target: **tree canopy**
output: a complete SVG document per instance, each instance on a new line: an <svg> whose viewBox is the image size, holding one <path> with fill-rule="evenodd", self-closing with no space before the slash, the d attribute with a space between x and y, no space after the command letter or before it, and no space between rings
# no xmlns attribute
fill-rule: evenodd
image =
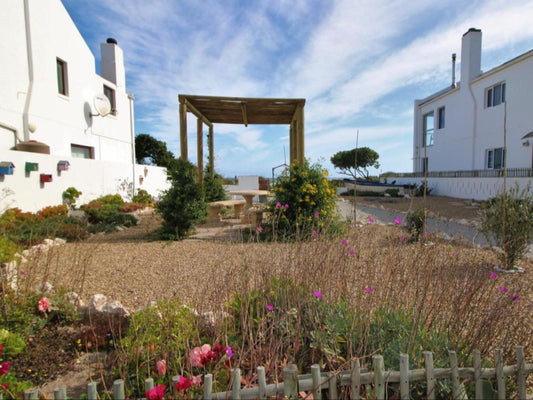
<svg viewBox="0 0 533 400"><path fill-rule="evenodd" d="M140 134L135 137L135 143L136 161L138 164L151 165L155 165L168 168L175 160L174 154L167 149L166 143L156 139L148 134Z"/></svg>
<svg viewBox="0 0 533 400"><path fill-rule="evenodd" d="M361 148L336 152L331 158L331 161L334 167L340 170L340 173L351 176L355 179L357 179L357 175L367 180L369 176L368 168L373 167L378 169L380 165L378 161L379 155L377 152L367 147L363 147Z"/></svg>

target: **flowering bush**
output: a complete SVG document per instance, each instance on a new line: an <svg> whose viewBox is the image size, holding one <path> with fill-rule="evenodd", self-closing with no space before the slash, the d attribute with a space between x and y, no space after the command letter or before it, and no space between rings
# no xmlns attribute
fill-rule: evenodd
<svg viewBox="0 0 533 400"><path fill-rule="evenodd" d="M339 225L334 223L336 218L335 214L336 204L336 191L330 184L328 178L328 172L318 164L310 165L306 160L303 165L293 163L288 172L281 175L275 182L272 189L275 195L275 199L269 207L271 232L275 239L292 239L299 238L304 239L319 236L321 232L332 232Z"/></svg>

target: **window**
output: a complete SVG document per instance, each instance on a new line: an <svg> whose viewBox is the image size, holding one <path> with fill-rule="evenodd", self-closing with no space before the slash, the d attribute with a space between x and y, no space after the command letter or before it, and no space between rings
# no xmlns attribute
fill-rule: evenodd
<svg viewBox="0 0 533 400"><path fill-rule="evenodd" d="M92 147L73 144L71 144L71 154L73 158L77 158L94 159L94 148Z"/></svg>
<svg viewBox="0 0 533 400"><path fill-rule="evenodd" d="M425 147L434 145L433 144L434 122L434 115L433 111L429 113L428 113L423 116L423 146Z"/></svg>
<svg viewBox="0 0 533 400"><path fill-rule="evenodd" d="M486 107L493 107L505 102L506 100L505 94L506 90L506 86L505 82L496 85L492 87L487 89L486 94L487 92L486 101Z"/></svg>
<svg viewBox="0 0 533 400"><path fill-rule="evenodd" d="M503 148L496 148L494 149L487 149L486 154L486 167L489 169L502 169L505 164L505 153Z"/></svg>
<svg viewBox="0 0 533 400"><path fill-rule="evenodd" d="M68 96L68 74L67 63L61 59L57 58L56 60L57 70L58 92L60 94L65 95L63 96Z"/></svg>
<svg viewBox="0 0 533 400"><path fill-rule="evenodd" d="M111 105L111 113L112 115L116 115L116 107L115 94L115 90L105 85L103 87L104 93L109 100L109 101Z"/></svg>
<svg viewBox="0 0 533 400"><path fill-rule="evenodd" d="M445 107L442 107L438 108L438 129L444 129L445 127Z"/></svg>

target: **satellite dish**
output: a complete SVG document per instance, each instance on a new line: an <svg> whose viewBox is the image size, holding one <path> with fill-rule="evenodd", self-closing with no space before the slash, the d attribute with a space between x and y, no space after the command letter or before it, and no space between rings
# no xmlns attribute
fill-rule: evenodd
<svg viewBox="0 0 533 400"><path fill-rule="evenodd" d="M103 93L99 93L94 96L93 103L96 110L98 114L96 115L99 115L103 117L107 115L111 112L111 104L107 96Z"/></svg>

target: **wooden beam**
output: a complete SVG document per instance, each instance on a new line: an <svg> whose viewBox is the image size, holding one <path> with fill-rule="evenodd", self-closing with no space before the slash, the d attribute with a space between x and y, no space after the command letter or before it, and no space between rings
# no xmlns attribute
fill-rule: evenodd
<svg viewBox="0 0 533 400"><path fill-rule="evenodd" d="M243 122L246 128L248 125L247 112L246 108L246 104L245 102L241 102L241 107Z"/></svg>
<svg viewBox="0 0 533 400"><path fill-rule="evenodd" d="M180 103L179 107L180 133L180 155L182 160L188 160L188 155L187 132L187 107L185 103Z"/></svg>
<svg viewBox="0 0 533 400"><path fill-rule="evenodd" d="M297 142L297 159L301 166L303 164L305 159L304 130L304 109L302 105L298 105L296 113L297 113L297 130L296 134Z"/></svg>
<svg viewBox="0 0 533 400"><path fill-rule="evenodd" d="M293 162L297 160L297 145L296 134L297 128L296 130L297 121L293 120L290 125L290 158L289 163L291 166Z"/></svg>
<svg viewBox="0 0 533 400"><path fill-rule="evenodd" d="M198 173L200 183L204 182L203 181L204 173L203 168L204 170L203 161L203 123L202 121L199 117L197 120L197 163Z"/></svg>
<svg viewBox="0 0 533 400"><path fill-rule="evenodd" d="M201 119L207 126L212 127L212 122L206 117L195 107L187 100L185 98L184 103L185 104L186 104L189 111L193 113L196 117Z"/></svg>
<svg viewBox="0 0 533 400"><path fill-rule="evenodd" d="M212 180L214 177L215 172L214 165L214 137L213 126L209 126L208 143L208 149L209 153L208 158L210 173Z"/></svg>

